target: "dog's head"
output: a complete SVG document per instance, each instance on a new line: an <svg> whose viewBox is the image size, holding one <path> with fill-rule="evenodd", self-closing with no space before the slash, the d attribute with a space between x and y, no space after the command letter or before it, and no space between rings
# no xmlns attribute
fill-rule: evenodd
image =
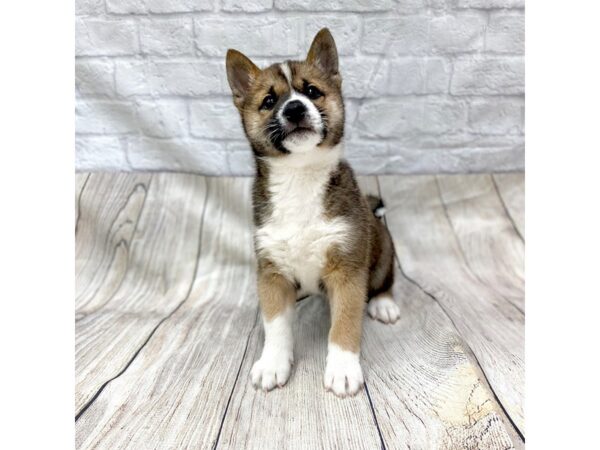
<svg viewBox="0 0 600 450"><path fill-rule="evenodd" d="M240 113L245 132L256 155L263 157L284 157L289 154L306 154L333 148L342 139L344 124L344 110L341 92L341 77L339 73L337 49L331 33L325 28L316 34L305 61L286 61L261 70L243 54L235 50L228 50L226 62L228 80L232 91L235 104Z"/></svg>

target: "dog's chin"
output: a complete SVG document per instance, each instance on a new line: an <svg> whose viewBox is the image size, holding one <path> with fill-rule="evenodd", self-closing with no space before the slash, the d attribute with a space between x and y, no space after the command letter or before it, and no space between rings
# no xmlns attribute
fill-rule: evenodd
<svg viewBox="0 0 600 450"><path fill-rule="evenodd" d="M314 150L321 141L322 137L320 133L312 129L304 128L298 128L291 132L290 132L282 142L282 145L289 151L293 153L306 153Z"/></svg>

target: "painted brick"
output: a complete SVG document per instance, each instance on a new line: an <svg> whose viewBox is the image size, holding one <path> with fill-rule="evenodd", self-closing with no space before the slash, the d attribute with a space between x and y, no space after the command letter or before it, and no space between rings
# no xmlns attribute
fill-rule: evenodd
<svg viewBox="0 0 600 450"><path fill-rule="evenodd" d="M444 93L448 92L449 88L451 72L451 64L446 60L439 58L431 58L425 60L424 66L426 76L424 92L422 92L431 94L436 93Z"/></svg>
<svg viewBox="0 0 600 450"><path fill-rule="evenodd" d="M372 155L368 155L353 155L347 158L349 163L357 175L372 175L385 173L386 166L389 159L389 156Z"/></svg>
<svg viewBox="0 0 600 450"><path fill-rule="evenodd" d="M471 128L479 133L496 134L517 134L522 133L522 128L524 117L524 103L522 98L508 99L486 98L484 99L477 99L472 101L469 108L469 123Z"/></svg>
<svg viewBox="0 0 600 450"><path fill-rule="evenodd" d="M525 0L454 0L457 8L477 8L484 9L507 8L524 8L525 4Z"/></svg>
<svg viewBox="0 0 600 450"><path fill-rule="evenodd" d="M139 47L136 23L132 20L108 20L85 17L79 17L76 21L76 37L75 39L76 55L81 56L116 55L130 55L138 53Z"/></svg>
<svg viewBox="0 0 600 450"><path fill-rule="evenodd" d="M361 49L366 53L370 53L392 55L425 54L428 50L428 30L431 19L426 16L402 16L404 17L386 18L366 18L363 22L363 37Z"/></svg>
<svg viewBox="0 0 600 450"><path fill-rule="evenodd" d="M428 8L428 0L403 0L398 2L397 1L396 11L401 14L413 14L418 13L424 11Z"/></svg>
<svg viewBox="0 0 600 450"><path fill-rule="evenodd" d="M136 13L147 13L149 12L146 0L106 0L106 5L107 11L111 13L123 14Z"/></svg>
<svg viewBox="0 0 600 450"><path fill-rule="evenodd" d="M432 52L446 54L470 52L483 49L484 38L487 21L487 17L483 14L476 14L467 13L463 14L449 15L438 17L433 17L430 22L430 44Z"/></svg>
<svg viewBox="0 0 600 450"><path fill-rule="evenodd" d="M114 63L109 60L81 60L76 62L75 67L76 89L79 95L93 95L114 96L115 92L114 77Z"/></svg>
<svg viewBox="0 0 600 450"><path fill-rule="evenodd" d="M209 11L214 10L217 0L146 0L148 7L148 11L154 13L175 13L188 12Z"/></svg>
<svg viewBox="0 0 600 450"><path fill-rule="evenodd" d="M380 138L399 137L411 133L423 133L436 134L459 131L467 127L467 107L463 102L438 99L430 99L407 97L408 98L379 100L365 103L359 112L358 125L361 135L372 138Z"/></svg>
<svg viewBox="0 0 600 450"><path fill-rule="evenodd" d="M329 28L336 42L337 49L339 55L354 55L359 48L360 28L360 20L358 16L346 16L320 15L306 21L306 30L305 35L307 39L305 43L305 48L301 50L304 54L308 52L312 40L319 30L325 27Z"/></svg>
<svg viewBox="0 0 600 450"><path fill-rule="evenodd" d="M471 132L467 127L466 129L453 132L445 132L442 140L439 135L435 134L412 133L403 135L399 137L395 140L407 148L419 148L423 149L434 148L442 149L463 148L478 148L507 147L522 146L524 142L524 136L516 134L508 134L494 135L479 133L477 131Z"/></svg>
<svg viewBox="0 0 600 450"><path fill-rule="evenodd" d="M106 0L107 10L112 13L121 14L125 14L136 13L140 14L147 13L179 13L201 11L210 11L214 9L215 0Z"/></svg>
<svg viewBox="0 0 600 450"><path fill-rule="evenodd" d="M105 10L104 0L76 0L75 5L75 11L76 15L95 15L104 14Z"/></svg>
<svg viewBox="0 0 600 450"><path fill-rule="evenodd" d="M415 94L428 94L445 93L448 91L451 69L450 63L443 59L439 58L403 58L390 61L387 73L384 81L378 85L382 88L379 92L381 94L398 95Z"/></svg>
<svg viewBox="0 0 600 450"><path fill-rule="evenodd" d="M115 136L78 136L75 141L76 155L75 162L77 171L97 171L101 170L112 171L128 170L129 168L124 148L120 138Z"/></svg>
<svg viewBox="0 0 600 450"><path fill-rule="evenodd" d="M116 84L118 93L125 96L138 95L177 95L188 96L230 93L226 80L224 63L219 62L191 61L147 61L116 61Z"/></svg>
<svg viewBox="0 0 600 450"><path fill-rule="evenodd" d="M361 135L368 138L380 138L397 137L409 132L417 130L423 117L424 107L424 100L421 98L406 98L408 99L376 100L364 103L360 109L357 121L357 127Z"/></svg>
<svg viewBox="0 0 600 450"><path fill-rule="evenodd" d="M227 170L226 147L224 143L219 142L183 139L156 139L136 137L128 138L127 147L127 156L132 168L136 170L162 170L166 166L171 170L202 173L208 175L225 175Z"/></svg>
<svg viewBox="0 0 600 450"><path fill-rule="evenodd" d="M293 17L282 18L278 17L250 17L217 19L195 18L196 47L202 55L224 57L228 48L234 48L249 56L282 56L287 57L296 55L305 50L302 35L304 23L302 19Z"/></svg>
<svg viewBox="0 0 600 450"><path fill-rule="evenodd" d="M162 138L185 136L189 129L188 122L187 106L184 100L168 100L142 101L136 103L137 115L137 119L141 130L146 136Z"/></svg>
<svg viewBox="0 0 600 450"><path fill-rule="evenodd" d="M437 13L445 12L450 13L454 11L456 7L457 0L427 0L428 7Z"/></svg>
<svg viewBox="0 0 600 450"><path fill-rule="evenodd" d="M524 41L525 37L524 28L524 15L521 13L515 13L495 12L490 15L486 38L486 50L492 52L501 53L524 54Z"/></svg>
<svg viewBox="0 0 600 450"><path fill-rule="evenodd" d="M190 102L190 126L191 134L196 137L222 139L236 139L241 140L245 139L239 114L233 103L230 99L210 99L208 100L198 100Z"/></svg>
<svg viewBox="0 0 600 450"><path fill-rule="evenodd" d="M275 5L277 9L285 10L306 11L384 11L392 9L394 5L394 0L373 0L369 1L359 0L275 0Z"/></svg>
<svg viewBox="0 0 600 450"><path fill-rule="evenodd" d="M447 173L459 173L482 172L488 171L487 167L493 167L498 171L520 171L524 169L524 158L523 147L460 148L433 148L423 149L405 148L401 146L395 146L390 143L397 150L387 161L386 167L381 173L395 174L436 173L442 172Z"/></svg>
<svg viewBox="0 0 600 450"><path fill-rule="evenodd" d="M378 92L382 92L387 70L387 61L366 60L359 58L346 58L340 60L340 69L342 76L342 90L345 98L357 98L376 97Z"/></svg>
<svg viewBox="0 0 600 450"><path fill-rule="evenodd" d="M478 57L459 58L454 65L454 71L451 83L451 93L457 95L472 95L501 94L512 95L524 93L524 62L522 57Z"/></svg>
<svg viewBox="0 0 600 450"><path fill-rule="evenodd" d="M173 56L190 55L194 53L194 44L192 22L192 18L186 18L176 17L177 18L144 19L140 21L140 44L142 53L152 55Z"/></svg>
<svg viewBox="0 0 600 450"><path fill-rule="evenodd" d="M223 0L222 9L229 12L262 12L270 10L273 8L273 0Z"/></svg>
<svg viewBox="0 0 600 450"><path fill-rule="evenodd" d="M242 132L240 119L231 101L224 62L226 48L236 48L248 55L262 68L287 58L304 58L315 33L324 26L330 28L337 42L346 103L345 154L359 173L372 173L498 170L522 169L524 152L523 117L524 64L523 57L524 17L523 0L307 0L76 0L76 129L78 170L132 170L126 155L134 162L133 170L181 170L212 174L252 175L254 171L252 154Z"/></svg>
<svg viewBox="0 0 600 450"><path fill-rule="evenodd" d="M114 134L138 132L137 122L132 105L126 102L122 102L98 100L79 101L76 106L76 129L78 133L91 133L98 134L107 133Z"/></svg>
<svg viewBox="0 0 600 450"><path fill-rule="evenodd" d="M252 151L248 143L246 142L232 142L227 145L227 165L229 173L235 176L253 176L255 173L255 163Z"/></svg>
<svg viewBox="0 0 600 450"><path fill-rule="evenodd" d="M345 116L345 122L344 137L345 141L352 140L354 136L358 136L357 123L358 116L360 105L360 100L346 98L344 102Z"/></svg>
<svg viewBox="0 0 600 450"><path fill-rule="evenodd" d="M425 103L424 114L422 122L418 130L425 133L445 133L458 132L467 128L468 112L468 107L464 102L451 100L428 99Z"/></svg>
<svg viewBox="0 0 600 450"><path fill-rule="evenodd" d="M358 157L364 158L371 156L387 156L389 149L387 143L375 140L369 140L351 139L345 143L344 150L344 154L347 158Z"/></svg>

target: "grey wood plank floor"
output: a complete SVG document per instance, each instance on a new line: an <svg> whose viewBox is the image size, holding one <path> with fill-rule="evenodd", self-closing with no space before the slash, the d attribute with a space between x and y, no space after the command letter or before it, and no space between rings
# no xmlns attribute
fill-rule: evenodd
<svg viewBox="0 0 600 450"><path fill-rule="evenodd" d="M263 334L258 315L251 230L250 178L214 178L172 173L81 173L76 176L76 337L75 412L77 449L157 448L308 449L316 448L463 449L507 449L524 447L523 391L524 387L524 218L523 174L360 177L362 191L382 195L388 210L385 221L393 236L397 252L397 280L394 290L402 315L395 325L384 325L365 317L362 357L367 387L352 399L339 399L322 388L329 314L325 299L315 296L297 302L295 369L286 387L266 394L251 387L248 371L261 350Z"/></svg>

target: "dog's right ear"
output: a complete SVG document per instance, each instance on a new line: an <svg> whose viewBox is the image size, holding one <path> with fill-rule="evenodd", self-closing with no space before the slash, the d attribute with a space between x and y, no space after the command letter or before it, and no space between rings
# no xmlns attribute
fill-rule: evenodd
<svg viewBox="0 0 600 450"><path fill-rule="evenodd" d="M247 57L237 50L229 49L227 52L226 60L227 76L229 84L233 94L235 105L240 109L252 83L261 70Z"/></svg>

